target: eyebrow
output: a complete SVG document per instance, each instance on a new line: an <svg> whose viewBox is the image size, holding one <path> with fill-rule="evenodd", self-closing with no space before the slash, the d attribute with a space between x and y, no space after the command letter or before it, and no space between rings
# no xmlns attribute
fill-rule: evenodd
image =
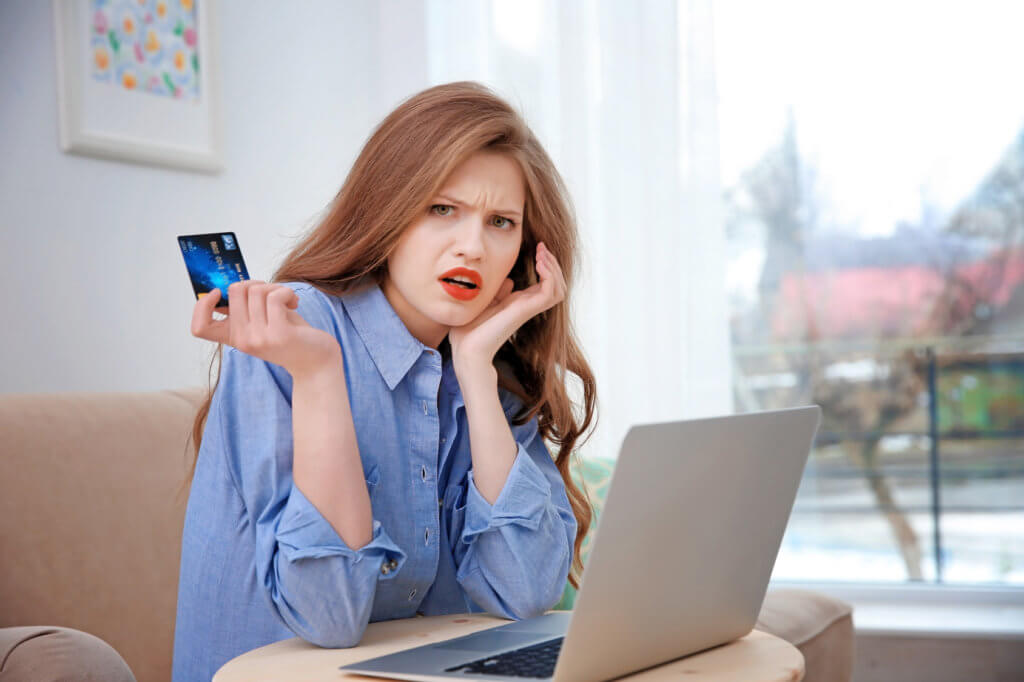
<svg viewBox="0 0 1024 682"><path fill-rule="evenodd" d="M501 214L505 214L514 216L521 220L523 215L518 211L509 209L507 210L495 209L495 212ZM437 197L461 206L467 205L466 203L459 200L443 194L438 194Z"/></svg>

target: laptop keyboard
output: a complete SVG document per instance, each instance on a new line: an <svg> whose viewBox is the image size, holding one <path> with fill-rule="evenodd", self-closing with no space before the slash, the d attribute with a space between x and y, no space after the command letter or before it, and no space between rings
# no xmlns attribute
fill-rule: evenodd
<svg viewBox="0 0 1024 682"><path fill-rule="evenodd" d="M550 678L553 674L564 636L550 640L446 669L445 672L463 672L469 674L478 674L532 678Z"/></svg>

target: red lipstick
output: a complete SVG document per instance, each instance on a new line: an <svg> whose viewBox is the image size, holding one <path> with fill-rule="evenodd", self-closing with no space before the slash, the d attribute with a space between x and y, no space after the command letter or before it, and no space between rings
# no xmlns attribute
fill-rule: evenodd
<svg viewBox="0 0 1024 682"><path fill-rule="evenodd" d="M439 277L440 284L451 297L461 301L469 301L476 297L482 289L482 277L476 271L463 267L457 267L446 272Z"/></svg>

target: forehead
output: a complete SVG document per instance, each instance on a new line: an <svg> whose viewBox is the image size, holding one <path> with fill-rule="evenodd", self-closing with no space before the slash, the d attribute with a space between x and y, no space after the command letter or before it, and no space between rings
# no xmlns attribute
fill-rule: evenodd
<svg viewBox="0 0 1024 682"><path fill-rule="evenodd" d="M441 193L448 194L461 201L480 207L522 210L525 200L525 184L521 168L512 157L498 152L478 151L457 166L441 186Z"/></svg>

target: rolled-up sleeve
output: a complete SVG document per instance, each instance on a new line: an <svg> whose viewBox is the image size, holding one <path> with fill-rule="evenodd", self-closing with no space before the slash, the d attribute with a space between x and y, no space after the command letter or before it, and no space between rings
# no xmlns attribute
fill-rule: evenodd
<svg viewBox="0 0 1024 682"><path fill-rule="evenodd" d="M489 504L476 487L471 470L468 474L464 491L460 491L452 513L461 521L461 531L453 549L457 566L457 580L469 596L488 612L508 618L519 619L540 615L557 603L562 594L570 566L577 524L567 496L562 478L537 430L537 421L535 417L524 425L511 427L519 450L503 487L493 505ZM515 412L518 406L506 397L506 417Z"/></svg>
<svg viewBox="0 0 1024 682"><path fill-rule="evenodd" d="M221 450L255 535L255 576L273 610L294 634L321 647L349 647L359 643L370 615L378 581L393 578L406 557L375 518L371 542L357 550L351 549L310 501L295 487L292 476L293 448L290 375L282 367L225 346L220 379L211 407L211 427L205 433L217 441L209 444ZM330 324L316 308L313 290L296 289L300 295L299 313L313 326Z"/></svg>

